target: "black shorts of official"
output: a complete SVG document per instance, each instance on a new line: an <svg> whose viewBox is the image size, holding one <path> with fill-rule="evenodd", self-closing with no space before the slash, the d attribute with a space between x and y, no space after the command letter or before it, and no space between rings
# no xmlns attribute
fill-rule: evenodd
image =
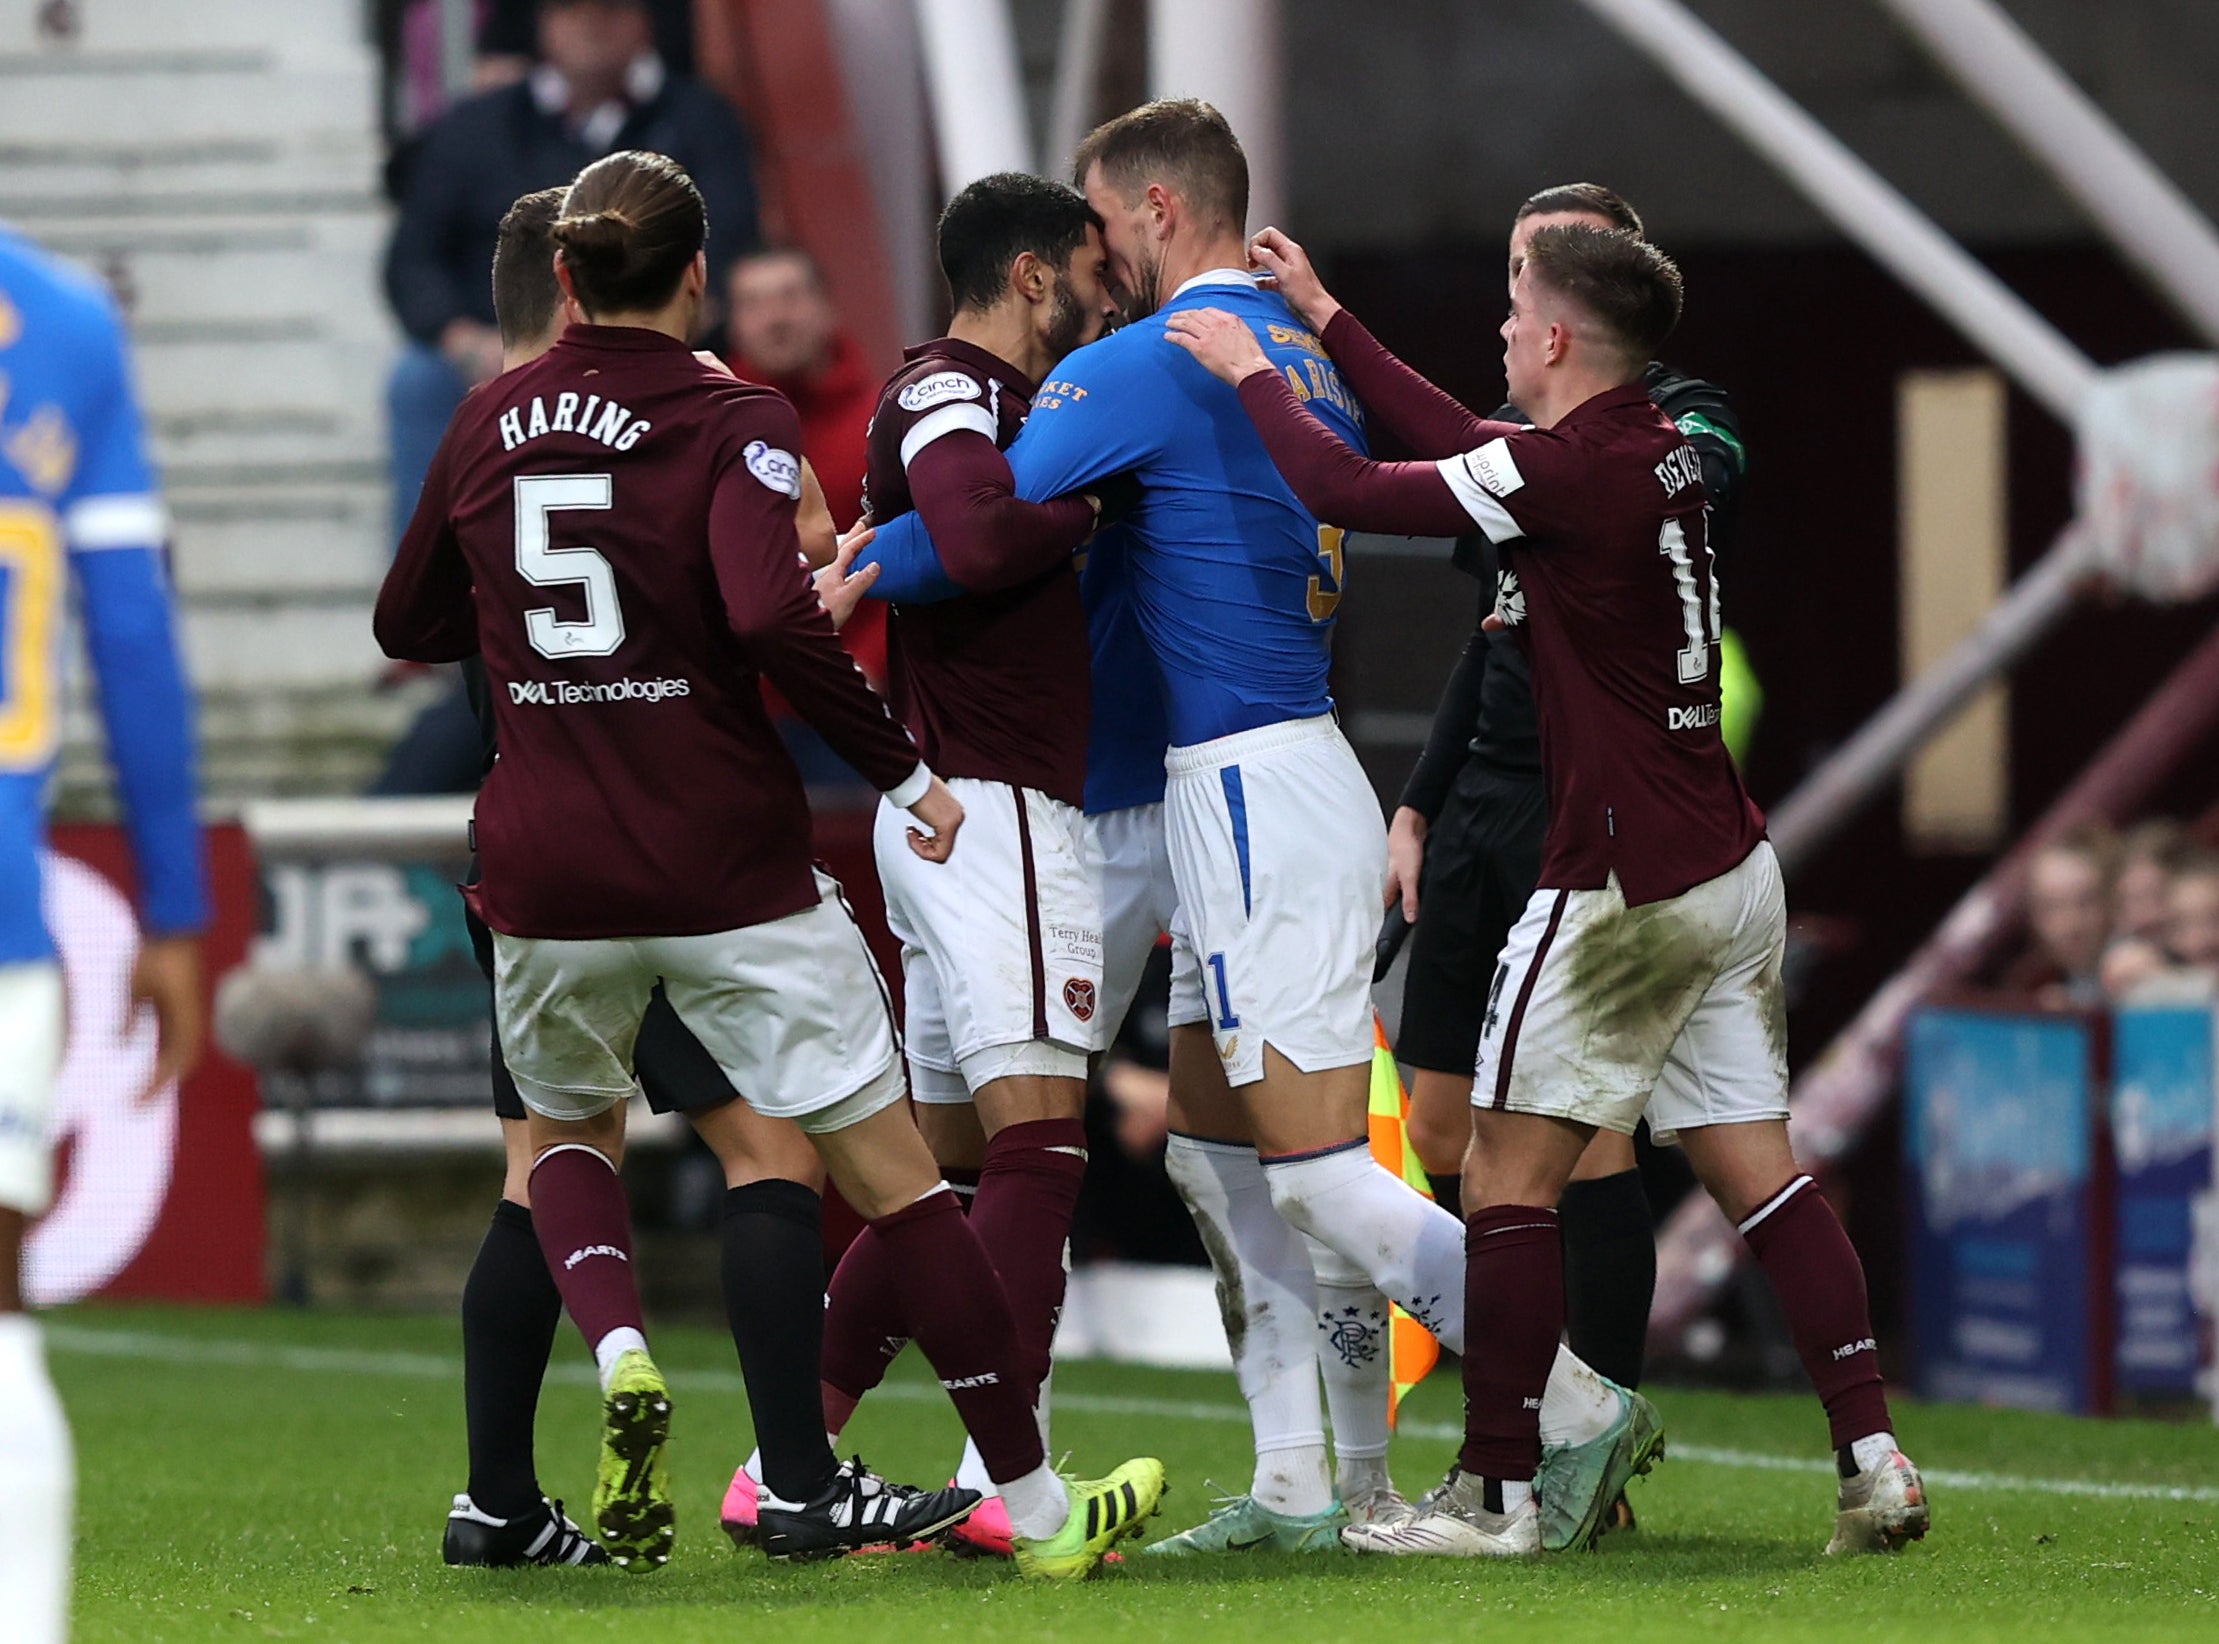
<svg viewBox="0 0 2219 1644"><path fill-rule="evenodd" d="M713 1108L734 1099L737 1094L712 1056L681 1021L658 982L653 991L639 1031L634 1054L635 1070L653 1112L691 1113ZM528 1115L507 1067L500 1042L497 1013L491 1011L491 1078L494 1111L499 1118L523 1121ZM494 967L492 933L473 912L466 915L474 951L487 980L490 997Z"/></svg>
<svg viewBox="0 0 2219 1644"><path fill-rule="evenodd" d="M1410 935L1397 1057L1413 1067L1471 1076L1491 978L1511 931L1536 887L1548 815L1543 779L1500 773L1467 759L1428 835L1420 881L1419 916Z"/></svg>

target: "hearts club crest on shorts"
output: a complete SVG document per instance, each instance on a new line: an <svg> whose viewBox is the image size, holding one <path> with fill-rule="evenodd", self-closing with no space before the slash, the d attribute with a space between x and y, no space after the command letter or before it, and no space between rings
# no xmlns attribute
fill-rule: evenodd
<svg viewBox="0 0 2219 1644"><path fill-rule="evenodd" d="M1090 979L1074 977L1066 980L1062 990L1063 1000L1073 1016L1081 1023L1090 1022L1096 1010L1096 986Z"/></svg>

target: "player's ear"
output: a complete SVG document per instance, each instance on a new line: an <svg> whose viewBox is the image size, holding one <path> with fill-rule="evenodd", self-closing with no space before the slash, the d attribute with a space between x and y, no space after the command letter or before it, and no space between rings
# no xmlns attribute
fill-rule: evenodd
<svg viewBox="0 0 2219 1644"><path fill-rule="evenodd" d="M1049 295L1052 283L1047 267L1034 252L1027 250L1018 253L1011 266L1010 277L1011 286L1031 302L1038 303Z"/></svg>
<svg viewBox="0 0 2219 1644"><path fill-rule="evenodd" d="M1145 199L1151 213L1153 236L1159 240L1168 238L1178 217L1179 201L1162 183L1150 183L1145 190Z"/></svg>

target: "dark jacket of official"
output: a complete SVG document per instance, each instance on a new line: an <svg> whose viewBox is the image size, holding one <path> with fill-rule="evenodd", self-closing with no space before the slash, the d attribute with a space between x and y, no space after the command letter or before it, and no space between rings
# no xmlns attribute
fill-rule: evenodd
<svg viewBox="0 0 2219 1644"><path fill-rule="evenodd" d="M399 214L384 266L387 296L401 325L417 340L434 344L447 323L463 317L494 323L489 275L499 222L520 195L565 183L604 153L637 148L665 154L687 168L703 194L711 227L707 248L712 292L722 292L725 267L758 241L757 202L749 139L737 116L717 93L696 79L673 75L631 112L606 149L594 149L537 102L529 79L460 102L425 131L401 178Z"/></svg>

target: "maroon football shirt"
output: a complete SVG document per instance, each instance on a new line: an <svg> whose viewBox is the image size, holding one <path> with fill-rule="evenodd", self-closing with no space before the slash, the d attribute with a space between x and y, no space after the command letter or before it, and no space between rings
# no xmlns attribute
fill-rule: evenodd
<svg viewBox="0 0 2219 1644"><path fill-rule="evenodd" d="M800 563L794 520L800 488L797 417L784 397L704 367L683 343L644 328L573 326L548 354L474 391L449 426L376 607L376 635L388 655L432 662L483 654L501 753L477 800L478 907L489 926L512 935L562 939L707 933L776 919L815 904L809 817L800 780L762 705L758 677L767 675L841 756L883 792L914 784L919 754L846 655Z"/></svg>
<svg viewBox="0 0 2219 1644"><path fill-rule="evenodd" d="M1032 787L1073 806L1083 805L1090 707L1090 649L1084 608L1071 556L1093 529L1093 509L1080 497L1032 503L1017 498L1003 450L1016 437L1036 386L996 355L960 339L944 338L906 351L904 367L883 388L868 436L867 516L879 524L915 509L932 537L948 576L968 592L945 602L894 607L888 665L894 704L936 772Z"/></svg>
<svg viewBox="0 0 2219 1644"><path fill-rule="evenodd" d="M1720 731L1719 613L1699 456L1637 382L1592 397L1548 429L1516 429L1440 465L1442 476L1473 519L1504 552L1498 607L1531 656L1551 811L1540 884L1550 888L1599 888L1615 870L1629 905L1669 898L1735 867L1764 838L1763 817L1744 792Z"/></svg>
<svg viewBox="0 0 2219 1644"><path fill-rule="evenodd" d="M1351 322L1337 315L1325 335L1334 357L1382 425L1421 450L1459 434L1472 448L1441 462L1378 463L1360 456L1307 413L1276 373L1258 371L1240 383L1241 398L1288 484L1311 512L1358 530L1449 536L1476 522L1504 551L1498 606L1531 657L1550 813L1540 884L1549 889L1600 889L1615 871L1629 905L1669 898L1735 867L1764 837L1763 817L1744 791L1719 729L1718 608L1699 458L1638 382L1593 397L1546 431L1471 417Z"/></svg>

